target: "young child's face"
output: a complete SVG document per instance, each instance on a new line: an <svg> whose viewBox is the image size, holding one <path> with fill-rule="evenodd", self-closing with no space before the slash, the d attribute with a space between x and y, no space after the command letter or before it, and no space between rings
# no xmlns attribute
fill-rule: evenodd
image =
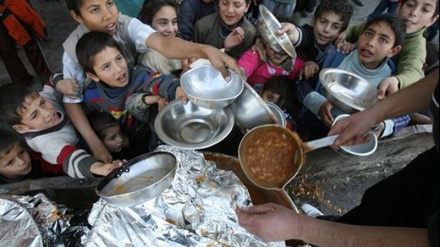
<svg viewBox="0 0 440 247"><path fill-rule="evenodd" d="M153 18L151 25L160 35L167 37L172 37L176 36L178 30L176 10L171 6L163 6L155 15Z"/></svg>
<svg viewBox="0 0 440 247"><path fill-rule="evenodd" d="M392 57L400 51L400 46L394 46L395 40L396 38L393 31L388 23L383 22L379 22L373 24L369 26L359 35L358 40L358 55L359 59L367 68L372 69L376 68L386 57Z"/></svg>
<svg viewBox="0 0 440 247"><path fill-rule="evenodd" d="M0 153L0 174L5 177L9 179L14 179L18 177L26 175L30 173L32 169L31 161L29 153L25 149L22 144L16 143L12 149L8 152Z"/></svg>
<svg viewBox="0 0 440 247"><path fill-rule="evenodd" d="M283 107L279 105L280 101L280 94L278 94L272 91L268 90L263 90L260 95L263 100L269 102L273 103L279 106L279 107Z"/></svg>
<svg viewBox="0 0 440 247"><path fill-rule="evenodd" d="M321 16L314 20L314 24L313 31L315 40L319 46L325 46L330 43L333 42L336 37L340 34L343 23L340 16L332 12L324 12Z"/></svg>
<svg viewBox="0 0 440 247"><path fill-rule="evenodd" d="M70 12L72 17L77 21L84 24L90 31L98 31L108 33L112 35L116 32L116 26L118 19L118 10L113 0L84 0L80 9L81 16L76 15L73 11Z"/></svg>
<svg viewBox="0 0 440 247"><path fill-rule="evenodd" d="M286 52L280 53L278 53L274 50L267 44L265 44L265 50L270 63L274 65L275 66L279 66L283 61L289 57Z"/></svg>
<svg viewBox="0 0 440 247"><path fill-rule="evenodd" d="M218 11L219 15L224 23L229 26L234 26L242 19L244 15L247 11L249 6L246 2L246 0L220 0L218 5L219 7Z"/></svg>
<svg viewBox="0 0 440 247"><path fill-rule="evenodd" d="M42 97L38 94L31 96L27 97L23 103L23 107L18 112L18 113L22 119L20 124L13 125L12 127L16 130L20 132L24 132L28 130L45 130L55 126L59 124L61 120L60 117L51 102Z"/></svg>
<svg viewBox="0 0 440 247"><path fill-rule="evenodd" d="M111 47L106 47L105 49L95 55L93 59L93 67L94 73L87 72L87 75L91 77L91 79L97 82L101 81L112 87L123 87L127 85L129 81L128 65L124 57L118 49Z"/></svg>
<svg viewBox="0 0 440 247"><path fill-rule="evenodd" d="M127 136L122 132L119 125L115 124L107 129L105 132L103 143L110 152L120 152L124 147L128 147L129 143Z"/></svg>
<svg viewBox="0 0 440 247"><path fill-rule="evenodd" d="M409 33L417 32L423 28L431 25L438 19L438 15L434 16L435 8L436 10L437 0L409 0L400 6L397 12L400 17L404 20L406 27L406 32Z"/></svg>

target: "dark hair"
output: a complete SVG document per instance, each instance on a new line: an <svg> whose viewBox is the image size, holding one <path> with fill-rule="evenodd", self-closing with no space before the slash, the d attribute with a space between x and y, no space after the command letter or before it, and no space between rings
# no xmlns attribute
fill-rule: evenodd
<svg viewBox="0 0 440 247"><path fill-rule="evenodd" d="M177 10L178 8L176 2L172 0L147 0L149 1L145 1L138 15L138 19L142 21L144 23L151 25L154 17L159 10L163 7L165 6L169 6L173 7L176 11L176 15L177 14Z"/></svg>
<svg viewBox="0 0 440 247"><path fill-rule="evenodd" d="M102 140L104 139L106 130L110 127L120 124L114 119L114 117L107 113L103 112L95 112L87 115L88 119L92 128L99 138Z"/></svg>
<svg viewBox="0 0 440 247"><path fill-rule="evenodd" d="M280 95L279 101L277 103L283 110L285 109L288 113L296 116L300 114L301 109L297 94L295 87L294 82L289 79L288 77L284 76L274 76L267 80L262 89L261 88L261 93L268 91L275 93Z"/></svg>
<svg viewBox="0 0 440 247"><path fill-rule="evenodd" d="M315 20L319 18L325 13L329 12L333 12L334 14L339 15L342 21L342 25L341 28L340 33L344 32L347 28L353 13L353 9L351 5L345 0L322 0L320 4L317 7L314 14L314 18Z"/></svg>
<svg viewBox="0 0 440 247"><path fill-rule="evenodd" d="M439 15L439 0L437 0L436 3L435 10L433 16L434 17L437 15ZM401 5L401 6L407 2L410 0L402 0Z"/></svg>
<svg viewBox="0 0 440 247"><path fill-rule="evenodd" d="M389 25L393 32L395 36L395 41L393 47L397 46L402 44L406 36L406 27L404 22L400 17L393 13L385 13L387 14L382 14L369 20L366 24L363 30L364 31L370 26L374 24L381 23L386 23Z"/></svg>
<svg viewBox="0 0 440 247"><path fill-rule="evenodd" d="M81 16L80 9L83 4L83 1L85 0L66 0L66 4L69 11L74 11L75 14L79 16Z"/></svg>
<svg viewBox="0 0 440 247"><path fill-rule="evenodd" d="M9 130L1 129L0 130L0 157L10 152L14 147L16 145L24 146L24 144L22 141L21 137L16 133Z"/></svg>
<svg viewBox="0 0 440 247"><path fill-rule="evenodd" d="M76 53L78 61L82 68L87 72L95 73L93 69L95 56L106 48L108 47L117 49L121 51L119 44L107 33L95 31L90 32L85 34L78 40L76 47Z"/></svg>
<svg viewBox="0 0 440 247"><path fill-rule="evenodd" d="M25 102L28 97L36 98L40 96L37 91L23 84L11 83L0 86L0 120L10 125L20 124L22 120L22 116L18 113L24 109L26 109Z"/></svg>

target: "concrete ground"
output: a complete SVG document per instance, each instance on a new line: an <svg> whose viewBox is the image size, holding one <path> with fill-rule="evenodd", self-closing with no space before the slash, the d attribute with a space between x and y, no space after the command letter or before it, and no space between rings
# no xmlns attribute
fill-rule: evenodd
<svg viewBox="0 0 440 247"><path fill-rule="evenodd" d="M297 177L285 188L298 206L303 202L308 202L319 207L325 214L342 214L358 203L364 190L379 180L400 169L418 154L433 146L431 134L415 134L410 136L396 138L379 144L378 150L372 155L365 157L356 157L336 152L330 149L315 150L307 154L307 160ZM35 8L47 23L49 33L53 40L40 42L47 60L53 72L60 72L62 68L61 58L63 49L61 44L77 24L70 17L64 1L52 0L31 0ZM363 7L356 6L350 1L354 8L352 23L359 23L364 21L380 0L360 0L364 3ZM87 181L80 182L67 179L65 184L57 180L53 183L49 182L42 187L57 188L59 185L77 187L88 185ZM4 65L0 61L0 85L9 81ZM27 182L28 188L15 188L17 192L42 188ZM19 50L24 62L28 63L23 54L23 50ZM309 17L300 22L304 23L311 21ZM0 193L11 191L0 188Z"/></svg>

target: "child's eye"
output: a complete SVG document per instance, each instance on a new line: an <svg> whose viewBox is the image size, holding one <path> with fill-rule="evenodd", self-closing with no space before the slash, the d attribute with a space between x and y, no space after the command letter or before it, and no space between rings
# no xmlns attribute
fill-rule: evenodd
<svg viewBox="0 0 440 247"><path fill-rule="evenodd" d="M387 44L390 42L388 40L384 38L380 38L379 41L382 43Z"/></svg>
<svg viewBox="0 0 440 247"><path fill-rule="evenodd" d="M104 70L109 70L110 66L108 65L106 65L102 67L103 70L106 71Z"/></svg>
<svg viewBox="0 0 440 247"><path fill-rule="evenodd" d="M97 13L99 10L99 8L93 8L89 10L91 11L89 12L93 13Z"/></svg>

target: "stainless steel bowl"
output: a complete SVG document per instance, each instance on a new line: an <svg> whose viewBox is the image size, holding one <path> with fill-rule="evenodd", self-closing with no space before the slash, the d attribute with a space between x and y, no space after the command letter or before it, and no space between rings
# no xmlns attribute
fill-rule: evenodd
<svg viewBox="0 0 440 247"><path fill-rule="evenodd" d="M267 104L270 109L274 114L277 124L284 127L287 125L287 121L283 111L279 106L273 103L269 102L266 101L265 103Z"/></svg>
<svg viewBox="0 0 440 247"><path fill-rule="evenodd" d="M344 70L328 68L330 69L323 69L319 75L319 79L325 90L324 94L331 103L344 112L349 114L361 111L377 102L378 89L371 83L370 83L363 78L353 73Z"/></svg>
<svg viewBox="0 0 440 247"><path fill-rule="evenodd" d="M250 130L257 126L267 124L277 124L276 118L274 114L269 107L265 102L255 91L249 84L245 83L244 89L242 93L230 106L230 107L234 114L236 123L241 127Z"/></svg>
<svg viewBox="0 0 440 247"><path fill-rule="evenodd" d="M170 103L159 112L155 119L154 128L157 135L162 141L170 145L185 149L203 149L215 145L224 139L231 131L234 125L234 116L232 112L229 108L217 109L210 109L197 106L190 101L184 105L178 98Z"/></svg>
<svg viewBox="0 0 440 247"><path fill-rule="evenodd" d="M173 154L166 152L152 152L137 157L131 160L126 164L119 168L114 170L99 183L96 189L96 193L104 200L113 205L120 207L128 207L137 205L145 202L161 194L164 190L170 186L174 178L177 167L177 162L176 158Z"/></svg>
<svg viewBox="0 0 440 247"><path fill-rule="evenodd" d="M286 33L279 36L275 35L276 30L280 29L281 25L275 17L264 5L260 4L259 7L259 11L260 13L258 17L257 29L264 41L274 50L279 53L286 52L289 56L293 57L297 57L296 51L290 39Z"/></svg>
<svg viewBox="0 0 440 247"><path fill-rule="evenodd" d="M236 73L231 70L229 72L231 77L231 81L225 81L222 75L216 68L211 65L202 65L202 66L192 69L184 73L181 77L181 84L182 88L187 95L190 101L197 105L205 108L214 109L224 108L233 102L241 93L243 91L244 83L243 79Z"/></svg>

